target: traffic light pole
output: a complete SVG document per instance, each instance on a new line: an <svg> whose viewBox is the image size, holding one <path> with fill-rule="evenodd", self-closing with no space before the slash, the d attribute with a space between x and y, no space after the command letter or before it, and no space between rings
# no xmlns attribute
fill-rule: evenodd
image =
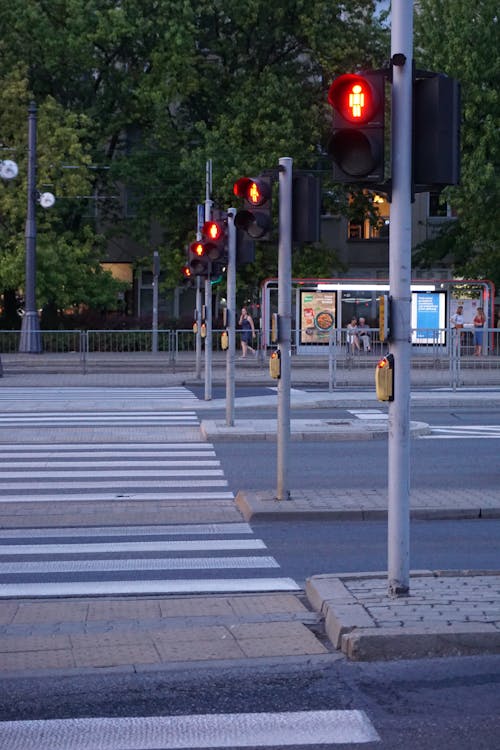
<svg viewBox="0 0 500 750"><path fill-rule="evenodd" d="M392 86L392 198L390 216L389 272L392 301L391 314L391 351L394 356L394 400L389 405L388 438L388 589L391 596L403 596L409 594L410 465L410 389L411 329L411 195L412 113L413 3L406 0L392 0L391 56L393 73Z"/></svg>
<svg viewBox="0 0 500 750"><path fill-rule="evenodd" d="M237 211L233 208L229 208L227 213L228 229L228 251L227 274L227 295L226 322L228 334L228 345L226 365L226 426L234 426L235 396L235 358L236 352L235 348L236 304L236 251L237 231L234 222L234 218Z"/></svg>
<svg viewBox="0 0 500 750"><path fill-rule="evenodd" d="M278 290L279 348L281 367L281 375L278 381L277 425L277 500L287 500L291 497L288 485L288 474L290 431L291 341L291 317L292 313L291 302L292 276L292 206L293 160L288 157L279 158L279 246L278 269Z"/></svg>
<svg viewBox="0 0 500 750"><path fill-rule="evenodd" d="M212 295L211 282L210 275L205 280L205 321L206 327L205 350L205 389L204 396L205 400L212 400ZM205 221L210 221L212 213L212 202L210 197L212 188L212 161L208 160L206 164L206 188L205 211Z"/></svg>
<svg viewBox="0 0 500 750"><path fill-rule="evenodd" d="M195 318L197 326L195 337L196 363L196 378L201 380L202 362L201 326L202 297L201 288L201 277L196 275L196 303Z"/></svg>

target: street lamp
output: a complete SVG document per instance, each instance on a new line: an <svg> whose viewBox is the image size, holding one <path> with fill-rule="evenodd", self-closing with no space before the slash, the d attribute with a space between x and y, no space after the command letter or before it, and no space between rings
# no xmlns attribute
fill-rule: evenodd
<svg viewBox="0 0 500 750"><path fill-rule="evenodd" d="M36 307L36 203L47 209L55 203L55 197L50 193L44 193L40 194L36 187L37 137L37 123L36 104L32 101L28 108L28 162L27 185L27 212L25 232L26 263L25 286L25 311L22 321L19 351L25 353L40 353L42 349L38 315Z"/></svg>
<svg viewBox="0 0 500 750"><path fill-rule="evenodd" d="M18 173L18 167L15 161L9 160L0 161L0 177L5 180L9 180L15 178Z"/></svg>

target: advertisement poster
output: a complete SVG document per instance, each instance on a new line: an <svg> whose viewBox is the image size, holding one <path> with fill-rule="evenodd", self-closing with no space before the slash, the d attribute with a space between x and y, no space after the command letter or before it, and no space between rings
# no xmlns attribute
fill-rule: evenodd
<svg viewBox="0 0 500 750"><path fill-rule="evenodd" d="M302 291L300 301L300 340L301 344L328 344L329 336L329 332L336 327L336 292L310 292Z"/></svg>
<svg viewBox="0 0 500 750"><path fill-rule="evenodd" d="M412 343L417 344L445 344L445 333L446 323L445 314L446 296L444 292L412 292L411 320L412 330Z"/></svg>

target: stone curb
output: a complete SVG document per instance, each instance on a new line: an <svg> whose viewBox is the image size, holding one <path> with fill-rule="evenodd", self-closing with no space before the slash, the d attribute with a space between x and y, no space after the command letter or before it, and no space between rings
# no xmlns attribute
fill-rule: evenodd
<svg viewBox="0 0 500 750"><path fill-rule="evenodd" d="M500 573L496 571L412 571L410 579L410 596L390 600L399 605L400 622L386 614L387 621L382 625L373 616L374 609L382 610L388 599L377 592L387 581L386 575L381 573L366 573L313 576L306 581L306 594L312 607L324 617L326 633L335 648L354 661L409 659L500 653ZM476 580L489 577L496 587L490 597L488 617L479 611L485 605L468 593ZM442 602L443 593L436 584L444 579L452 580L455 586L453 606L447 601ZM412 599L412 580L427 579L426 597L418 594ZM436 620L432 608L453 608L453 614L447 622ZM365 596L354 594L349 588L349 582L357 584L352 588L361 591L365 584ZM405 608L414 620L409 626L403 621Z"/></svg>
<svg viewBox="0 0 500 750"><path fill-rule="evenodd" d="M368 440L385 438L388 433L388 422L372 422L366 421L359 425L359 420L336 420L290 419L290 440L295 441L329 441ZM259 420L235 420L234 426L228 426L225 422L217 420L202 420L200 427L201 433L204 438L212 442L232 441L239 439L254 441L266 440L275 442L277 438L277 421L269 418ZM430 427L427 423L411 421L410 426L410 433L413 438L431 433Z"/></svg>
<svg viewBox="0 0 500 750"><path fill-rule="evenodd" d="M323 498L316 497L314 492L309 496L306 490L293 493L290 499L281 501L276 500L275 490L254 491L250 490L240 490L235 497L235 505L247 521L264 520L268 521L283 520L325 520L356 521L387 520L387 502L379 503L375 494L359 492L359 496L353 498L347 492L344 500L340 497ZM444 506L439 504L423 506L416 499L409 513L412 520L439 520L496 519L500 518L500 498L497 506L488 506L479 494L477 505L472 501L467 505Z"/></svg>

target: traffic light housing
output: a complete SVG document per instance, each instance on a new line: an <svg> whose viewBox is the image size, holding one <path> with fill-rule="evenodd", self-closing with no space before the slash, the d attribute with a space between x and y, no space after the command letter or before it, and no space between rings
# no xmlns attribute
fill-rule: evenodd
<svg viewBox="0 0 500 750"><path fill-rule="evenodd" d="M377 363L375 374L376 394L378 401L394 401L394 357L390 352Z"/></svg>
<svg viewBox="0 0 500 750"><path fill-rule="evenodd" d="M292 241L298 244L319 242L321 237L320 221L321 209L321 183L317 176L306 173L300 173L293 176L292 191Z"/></svg>
<svg viewBox="0 0 500 750"><path fill-rule="evenodd" d="M201 240L197 240L190 245L188 252L188 262L187 266L190 271L192 276L209 276L211 268L211 263L207 253L207 243Z"/></svg>
<svg viewBox="0 0 500 750"><path fill-rule="evenodd" d="M333 178L336 182L354 184L379 184L384 182L385 117L385 71L371 71L358 74L344 74L335 78L329 89L328 100L333 109L332 133L327 146L333 161Z"/></svg>
<svg viewBox="0 0 500 750"><path fill-rule="evenodd" d="M461 116L460 85L457 80L440 73L422 72L417 71L413 85L413 181L416 191L425 191L431 188L441 188L445 186L458 184L460 177L460 122Z"/></svg>
<svg viewBox="0 0 500 750"><path fill-rule="evenodd" d="M272 217L272 177L261 175L257 178L249 177L241 177L234 185L233 192L238 197L243 198L244 206L242 210L237 211L234 221L236 228L243 230L251 239L263 241L270 241L273 222Z"/></svg>
<svg viewBox="0 0 500 750"><path fill-rule="evenodd" d="M214 219L205 222L202 228L202 236L205 242L207 255L211 261L225 261L227 258L227 221L225 213L219 210L214 212Z"/></svg>
<svg viewBox="0 0 500 750"><path fill-rule="evenodd" d="M217 212L216 218L205 222L201 230L202 238L190 244L188 255L188 263L186 268L191 272L191 275L208 277L212 270L213 265L219 265L225 261L227 257L227 227L223 212ZM186 277L187 272L182 271Z"/></svg>

